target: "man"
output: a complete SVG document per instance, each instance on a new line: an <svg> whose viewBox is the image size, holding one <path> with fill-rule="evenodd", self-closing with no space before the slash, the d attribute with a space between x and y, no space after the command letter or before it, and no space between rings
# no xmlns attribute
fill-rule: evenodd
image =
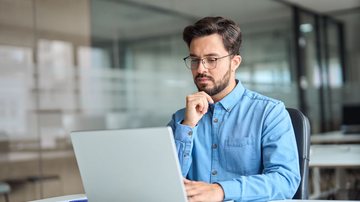
<svg viewBox="0 0 360 202"><path fill-rule="evenodd" d="M191 71L199 92L186 96L186 108L177 111L173 116L169 124L173 130L186 190L189 201L221 201L225 200L246 201L266 201L270 200L292 198L298 187L300 179L297 149L296 142L290 118L282 102L264 96L244 88L239 80L235 80L235 71L240 64L242 59L239 53L241 42L241 32L239 26L231 20L220 17L206 17L184 29L183 38L189 49L189 56L184 59L187 66Z"/></svg>

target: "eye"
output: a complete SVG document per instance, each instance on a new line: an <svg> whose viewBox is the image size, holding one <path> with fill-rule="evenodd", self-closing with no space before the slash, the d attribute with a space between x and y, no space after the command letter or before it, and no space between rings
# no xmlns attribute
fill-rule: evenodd
<svg viewBox="0 0 360 202"><path fill-rule="evenodd" d="M196 58L192 58L190 59L191 63L199 63L200 59Z"/></svg>
<svg viewBox="0 0 360 202"><path fill-rule="evenodd" d="M212 57L208 57L210 58L206 58L207 63L215 63L217 59Z"/></svg>

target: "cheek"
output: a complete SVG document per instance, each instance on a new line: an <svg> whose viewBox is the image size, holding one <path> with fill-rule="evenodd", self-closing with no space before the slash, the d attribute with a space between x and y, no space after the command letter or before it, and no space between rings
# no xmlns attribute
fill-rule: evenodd
<svg viewBox="0 0 360 202"><path fill-rule="evenodd" d="M194 79L197 75L197 72L193 70L191 72Z"/></svg>
<svg viewBox="0 0 360 202"><path fill-rule="evenodd" d="M216 73L215 71L212 75L212 76L216 81L221 80L224 76L225 78L226 72L227 71L217 71Z"/></svg>

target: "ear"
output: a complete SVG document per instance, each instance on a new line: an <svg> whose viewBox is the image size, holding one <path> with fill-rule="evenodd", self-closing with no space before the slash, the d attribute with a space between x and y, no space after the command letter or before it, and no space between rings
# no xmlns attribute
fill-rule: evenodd
<svg viewBox="0 0 360 202"><path fill-rule="evenodd" d="M232 62L232 71L234 71L234 73L239 66L240 66L242 59L243 58L239 55L235 55L234 57L233 55Z"/></svg>

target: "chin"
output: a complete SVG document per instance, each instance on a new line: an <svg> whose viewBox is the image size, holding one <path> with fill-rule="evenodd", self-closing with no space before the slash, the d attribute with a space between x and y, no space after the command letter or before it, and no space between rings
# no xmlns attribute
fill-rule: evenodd
<svg viewBox="0 0 360 202"><path fill-rule="evenodd" d="M205 92L211 89L212 88L210 88L206 85L197 85L198 91L205 91Z"/></svg>

